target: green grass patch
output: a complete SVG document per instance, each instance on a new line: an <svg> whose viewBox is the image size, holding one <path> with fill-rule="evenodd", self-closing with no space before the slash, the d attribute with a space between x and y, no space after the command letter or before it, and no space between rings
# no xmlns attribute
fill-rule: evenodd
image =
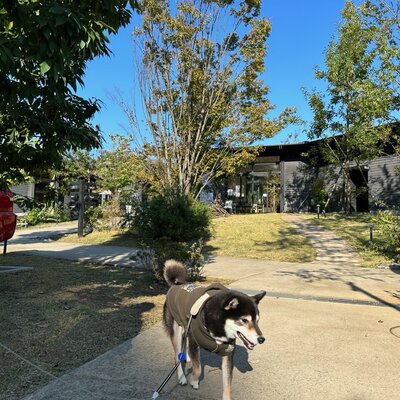
<svg viewBox="0 0 400 400"><path fill-rule="evenodd" d="M374 223L374 216L370 214L358 214L348 215L336 213L329 213L326 217L320 216L320 220L313 216L309 216L315 223L323 226L336 234L343 239L358 251L361 260L361 266L366 267L374 267L380 264L386 264L394 262L379 250L380 245L385 239L383 235L375 228L373 232L373 243L370 242L370 225Z"/></svg>
<svg viewBox="0 0 400 400"><path fill-rule="evenodd" d="M33 270L16 274L0 273L0 342L51 373L58 376L94 358L160 320L166 286L155 282L151 273L135 271L131 269L113 269L100 266L82 264L74 262L14 254L10 254L0 258L0 265L9 265L32 266ZM19 399L28 393L49 382L50 378L18 359L12 354L0 348L0 365L5 367L0 369L0 399Z"/></svg>
<svg viewBox="0 0 400 400"><path fill-rule="evenodd" d="M299 234L291 225L284 220L282 214L247 214L243 215L234 215L224 218L217 218L213 219L213 238L207 242L207 251L220 255L272 260L276 261L299 262L308 262L315 259L315 252L307 239Z"/></svg>

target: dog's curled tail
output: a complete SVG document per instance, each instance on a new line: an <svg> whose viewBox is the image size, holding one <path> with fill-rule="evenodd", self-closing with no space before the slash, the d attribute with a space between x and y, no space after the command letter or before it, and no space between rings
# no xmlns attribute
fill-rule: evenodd
<svg viewBox="0 0 400 400"><path fill-rule="evenodd" d="M169 259L165 263L163 274L164 278L169 286L178 285L182 284L186 282L187 274L187 270L185 266L180 262L174 259Z"/></svg>

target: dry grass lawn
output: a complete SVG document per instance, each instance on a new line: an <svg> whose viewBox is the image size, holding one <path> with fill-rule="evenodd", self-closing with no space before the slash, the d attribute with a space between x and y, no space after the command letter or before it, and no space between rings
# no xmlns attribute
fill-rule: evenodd
<svg viewBox="0 0 400 400"><path fill-rule="evenodd" d="M213 254L292 262L303 262L312 261L315 257L315 252L306 238L298 234L295 229L283 220L282 214L245 214L243 215L233 215L229 217L214 218L212 222L212 237L206 244L206 251ZM82 244L96 244L134 247L138 246L138 236L133 233L113 230L115 231L95 231L80 239L75 234L62 237L58 240Z"/></svg>
<svg viewBox="0 0 400 400"><path fill-rule="evenodd" d="M32 266L34 270L15 274L0 273L0 342L51 373L57 376L94 358L160 320L166 287L154 282L152 275L146 272L137 272L127 269L112 269L67 261L11 254L0 258L0 265L19 265ZM16 400L52 379L36 370L0 347L0 400Z"/></svg>
<svg viewBox="0 0 400 400"><path fill-rule="evenodd" d="M138 243L137 242L137 235L127 232L123 230L105 230L99 231L97 230L81 238L78 238L77 234L64 235L63 237L56 239L63 242L75 243L84 245L89 244L107 245L129 247L136 247Z"/></svg>
<svg viewBox="0 0 400 400"><path fill-rule="evenodd" d="M315 257L315 252L306 238L298 234L294 228L284 220L282 214L247 214L243 215L234 215L224 218L222 217L213 219L213 238L207 242L207 250L215 254L221 255L292 262L305 262L312 261Z"/></svg>

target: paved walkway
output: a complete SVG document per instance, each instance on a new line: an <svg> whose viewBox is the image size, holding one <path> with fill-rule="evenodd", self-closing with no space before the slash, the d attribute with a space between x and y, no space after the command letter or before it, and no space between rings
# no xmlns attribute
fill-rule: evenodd
<svg viewBox="0 0 400 400"><path fill-rule="evenodd" d="M251 293L260 290L267 290L267 298L260 303L261 316L260 326L268 340L249 353L240 346L236 354L233 387L234 399L261 400L286 400L290 399L309 400L384 400L397 398L400 391L398 372L400 368L400 270L378 270L362 269L351 262L354 254L341 247L342 259L337 258L337 250L329 251L329 242L337 246L338 240L325 235L323 241L327 257L308 264L282 263L225 257L211 258L205 269L206 275L231 279L233 288ZM171 347L161 325L157 325L26 397L25 400L95 400L109 399L128 400L150 399L153 392L169 372L173 364ZM221 380L220 359L205 352L203 376L198 391L176 385L175 376L167 385L159 399L205 400L221 398ZM324 236L314 230L313 244L318 246L318 239ZM299 229L310 228L300 221L292 220Z"/></svg>
<svg viewBox="0 0 400 400"><path fill-rule="evenodd" d="M342 239L331 232L318 225L313 224L310 220L297 216L286 214L285 219L289 222L304 236L308 239L316 251L316 259L313 263L318 265L325 264L335 264L351 266L359 266L359 258L356 250L349 245Z"/></svg>
<svg viewBox="0 0 400 400"><path fill-rule="evenodd" d="M57 238L77 232L77 222L65 223L44 228L34 229L30 228L17 230L15 236L9 241L8 248L8 252L21 252L21 253L47 257L58 258L88 262L112 266L138 267L135 257L138 249L119 246L91 245L83 245L74 243L70 243L54 240Z"/></svg>

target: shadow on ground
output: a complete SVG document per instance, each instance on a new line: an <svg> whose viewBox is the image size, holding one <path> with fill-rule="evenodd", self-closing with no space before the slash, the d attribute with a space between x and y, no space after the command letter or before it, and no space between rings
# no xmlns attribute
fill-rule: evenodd
<svg viewBox="0 0 400 400"><path fill-rule="evenodd" d="M331 268L317 267L311 268L303 268L291 271L287 270L277 271L275 275L280 276L294 276L309 283L326 280L347 282L350 276L352 277L379 282L385 281L378 275L380 274L378 270L369 270L361 268L333 267Z"/></svg>
<svg viewBox="0 0 400 400"><path fill-rule="evenodd" d="M9 254L0 261L9 265L28 264L33 267L32 271L15 274L2 274L0 281L0 342L21 354L26 358L57 377L69 370L79 366L139 333L144 326L149 326L160 320L166 286L154 282L150 273L118 268L108 268L69 261ZM31 367L8 352L0 351L0 365L7 365L6 369L0 369L0 398L15 400L49 382L51 378Z"/></svg>

